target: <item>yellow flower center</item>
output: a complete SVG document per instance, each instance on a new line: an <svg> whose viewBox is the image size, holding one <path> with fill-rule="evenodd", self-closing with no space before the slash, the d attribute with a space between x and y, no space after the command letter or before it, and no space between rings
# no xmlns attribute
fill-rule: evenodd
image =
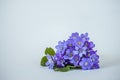
<svg viewBox="0 0 120 80"><path fill-rule="evenodd" d="M93 59L92 57L92 61L95 61L94 57Z"/></svg>
<svg viewBox="0 0 120 80"><path fill-rule="evenodd" d="M72 57L74 55L71 53L70 52L69 57Z"/></svg>
<svg viewBox="0 0 120 80"><path fill-rule="evenodd" d="M87 55L90 56L90 54Z"/></svg>
<svg viewBox="0 0 120 80"><path fill-rule="evenodd" d="M72 44L69 44L69 46L72 46Z"/></svg>
<svg viewBox="0 0 120 80"><path fill-rule="evenodd" d="M79 41L78 44L79 45L82 43Z"/></svg>
<svg viewBox="0 0 120 80"><path fill-rule="evenodd" d="M75 59L76 63L78 61L78 57L76 57Z"/></svg>
<svg viewBox="0 0 120 80"><path fill-rule="evenodd" d="M88 64L88 62L85 62L85 66L89 65Z"/></svg>

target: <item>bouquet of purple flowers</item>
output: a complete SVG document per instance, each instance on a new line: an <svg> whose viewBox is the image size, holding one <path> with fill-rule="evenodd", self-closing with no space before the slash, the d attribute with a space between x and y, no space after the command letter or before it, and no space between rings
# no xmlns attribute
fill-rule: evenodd
<svg viewBox="0 0 120 80"><path fill-rule="evenodd" d="M98 69L99 67L99 63L98 65L99 61L99 56L97 54L97 50L94 50L95 44L91 41L89 40L88 33L83 34L79 35L79 33L75 32L77 33L72 33L72 34L69 38L68 40L59 41L55 48L57 49L56 53L52 48L46 48L45 52L46 56L44 56L41 60L41 65L44 66L49 66L49 69L54 69L56 71L67 71L71 69L84 69L82 70Z"/></svg>

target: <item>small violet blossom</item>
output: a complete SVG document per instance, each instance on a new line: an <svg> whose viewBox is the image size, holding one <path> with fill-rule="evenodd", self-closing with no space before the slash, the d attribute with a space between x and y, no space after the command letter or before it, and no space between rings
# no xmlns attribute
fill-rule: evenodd
<svg viewBox="0 0 120 80"><path fill-rule="evenodd" d="M80 56L78 54L74 55L74 56L70 62L75 66L79 66L78 65L80 58Z"/></svg>
<svg viewBox="0 0 120 80"><path fill-rule="evenodd" d="M82 68L83 70L87 70L92 68L92 63L90 59L88 58L83 58L81 62L79 64Z"/></svg>
<svg viewBox="0 0 120 80"><path fill-rule="evenodd" d="M52 59L52 56L51 56L47 54L47 60L49 61L46 62L46 66L49 66L49 69L53 69L54 65L54 63Z"/></svg>

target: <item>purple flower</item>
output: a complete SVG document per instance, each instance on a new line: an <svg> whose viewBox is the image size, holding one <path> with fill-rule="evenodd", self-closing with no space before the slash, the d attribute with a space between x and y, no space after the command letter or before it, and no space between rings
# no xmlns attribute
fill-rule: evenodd
<svg viewBox="0 0 120 80"><path fill-rule="evenodd" d="M72 36L71 34L70 39L73 39L74 40L78 38L79 37L79 33L75 32L76 33L72 33Z"/></svg>
<svg viewBox="0 0 120 80"><path fill-rule="evenodd" d="M66 48L67 48L66 42L64 40L63 42L59 41L57 47L56 45L57 52L63 54L64 53Z"/></svg>
<svg viewBox="0 0 120 80"><path fill-rule="evenodd" d="M90 42L86 41L85 43L85 47L86 45L88 49L91 49L95 47L95 45L92 41Z"/></svg>
<svg viewBox="0 0 120 80"><path fill-rule="evenodd" d="M74 55L74 53L72 49L67 49L66 52L65 56L64 54L64 59L72 59Z"/></svg>
<svg viewBox="0 0 120 80"><path fill-rule="evenodd" d="M95 46L95 44L91 41L89 46L90 48L94 48Z"/></svg>
<svg viewBox="0 0 120 80"><path fill-rule="evenodd" d="M88 33L86 33L84 34L79 35L82 36L80 37L86 40L89 40Z"/></svg>
<svg viewBox="0 0 120 80"><path fill-rule="evenodd" d="M90 57L91 55L96 54L97 51L92 50L88 50L90 51L87 51L87 57Z"/></svg>
<svg viewBox="0 0 120 80"><path fill-rule="evenodd" d="M78 37L75 41L75 47L82 48L84 44L85 40L83 40L83 39L79 37L79 39Z"/></svg>
<svg viewBox="0 0 120 80"><path fill-rule="evenodd" d="M74 46L74 40L73 39L69 39L66 41L67 47L68 48L73 48Z"/></svg>
<svg viewBox="0 0 120 80"><path fill-rule="evenodd" d="M95 63L99 63L98 58L99 60L99 56L97 54L94 54L90 55L91 62L92 61L95 65Z"/></svg>
<svg viewBox="0 0 120 80"><path fill-rule="evenodd" d="M92 69L99 69L100 68L98 63L94 64L93 63Z"/></svg>
<svg viewBox="0 0 120 80"><path fill-rule="evenodd" d="M46 56L48 61L46 62L46 66L49 66L49 69L53 69L54 65L54 63L52 59L52 56L51 56L47 54Z"/></svg>
<svg viewBox="0 0 120 80"><path fill-rule="evenodd" d="M91 59L87 58L82 58L82 60L79 64L82 68L84 70L88 70L92 68L92 64Z"/></svg>
<svg viewBox="0 0 120 80"><path fill-rule="evenodd" d="M78 53L81 58L82 56L87 54L86 53L87 47L84 47L80 48L76 48L76 53Z"/></svg>
<svg viewBox="0 0 120 80"><path fill-rule="evenodd" d="M65 65L64 66L65 61L62 55L63 54L57 53L54 55L54 61L58 68L59 67L64 67Z"/></svg>
<svg viewBox="0 0 120 80"><path fill-rule="evenodd" d="M75 66L78 66L78 64L80 60L80 56L77 54L75 54L70 62Z"/></svg>

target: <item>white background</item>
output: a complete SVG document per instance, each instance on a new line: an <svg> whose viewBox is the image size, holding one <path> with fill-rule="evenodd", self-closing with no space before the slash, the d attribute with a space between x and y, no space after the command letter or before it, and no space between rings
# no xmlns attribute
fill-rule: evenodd
<svg viewBox="0 0 120 80"><path fill-rule="evenodd" d="M120 0L0 0L0 80L120 80L120 75L119 77L120 71L120 36ZM54 48L58 41L61 40L65 40L70 36L72 32L76 32L83 33L88 32L91 39L96 44L96 48L98 51L99 56L100 54L100 66L101 68L97 70L90 70L86 71L80 70L73 70L68 72L62 73L64 72L56 72L47 68L41 67L39 63L41 58L44 54L44 51L46 47L52 47Z"/></svg>

